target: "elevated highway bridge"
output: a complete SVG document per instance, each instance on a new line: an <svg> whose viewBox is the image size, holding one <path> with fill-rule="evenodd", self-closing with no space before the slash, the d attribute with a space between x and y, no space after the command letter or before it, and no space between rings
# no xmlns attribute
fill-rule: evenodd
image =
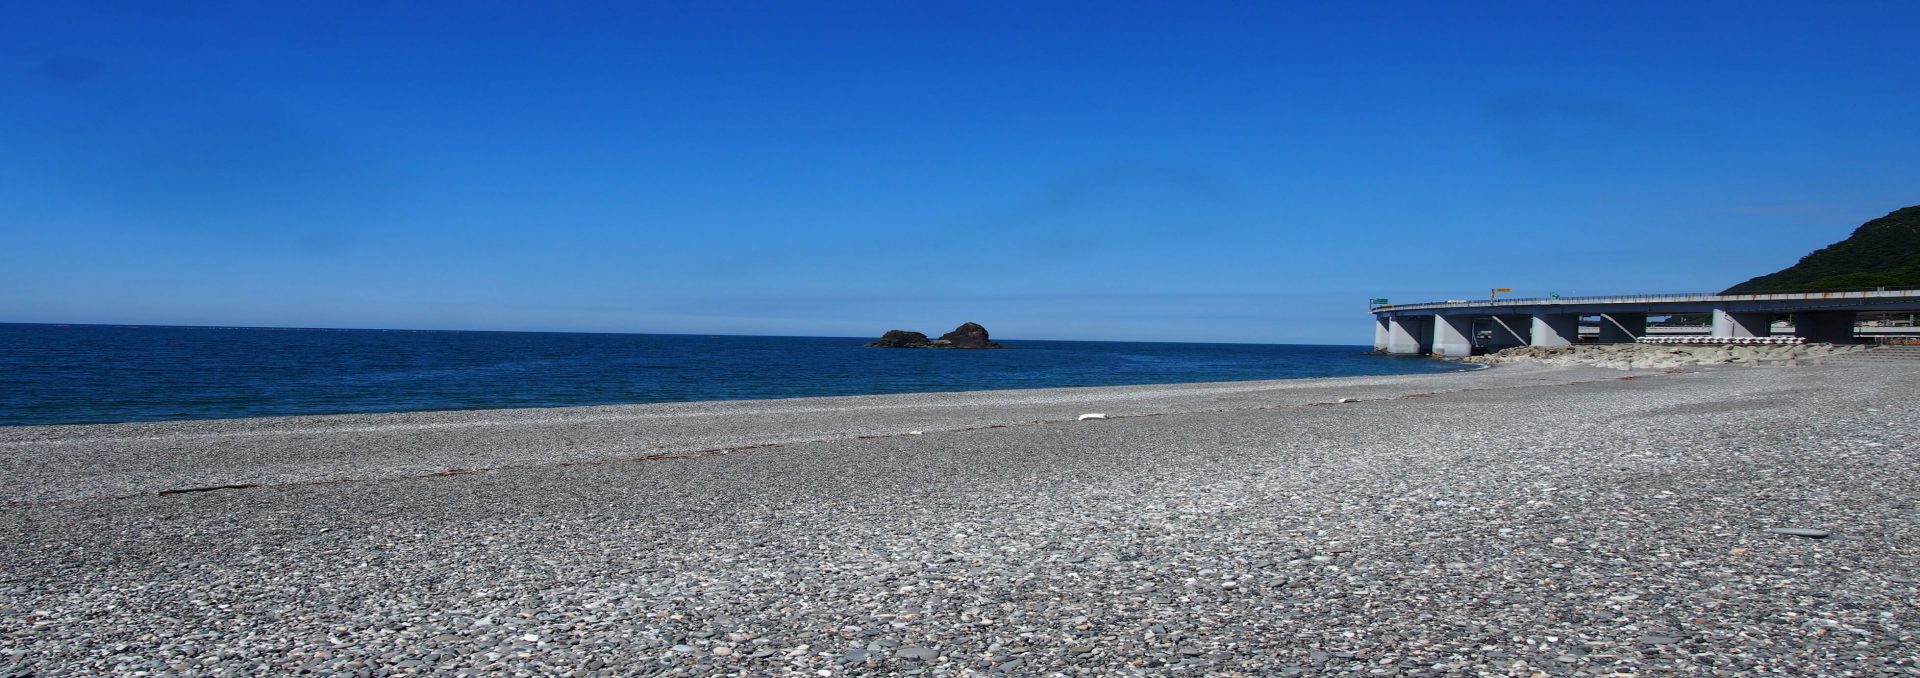
<svg viewBox="0 0 1920 678"><path fill-rule="evenodd" d="M1598 325L1594 338L1603 343L1632 342L1649 333L1648 317L1699 314L1711 314L1707 335L1727 338L1772 336L1779 316L1791 315L1791 332L1810 341L1844 343L1854 341L1859 313L1920 312L1920 290L1876 290L1866 291L1727 295L1699 294L1498 299L1486 301L1449 301L1375 306L1375 349L1392 354L1427 354L1456 357L1513 346L1555 346L1580 342L1582 318L1590 318Z"/></svg>

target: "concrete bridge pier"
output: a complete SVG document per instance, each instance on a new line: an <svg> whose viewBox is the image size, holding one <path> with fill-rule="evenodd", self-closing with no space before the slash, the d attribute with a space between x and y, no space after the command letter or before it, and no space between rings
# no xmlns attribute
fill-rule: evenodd
<svg viewBox="0 0 1920 678"><path fill-rule="evenodd" d="M1723 308L1714 308L1712 314L1712 337L1765 337L1771 335L1772 312L1730 312Z"/></svg>
<svg viewBox="0 0 1920 678"><path fill-rule="evenodd" d="M1439 357L1468 357L1472 352L1473 317L1465 315L1436 315L1433 327L1434 332L1431 348L1432 354Z"/></svg>
<svg viewBox="0 0 1920 678"><path fill-rule="evenodd" d="M1388 350L1391 331L1389 327L1389 319L1383 316L1376 316L1376 324L1374 336L1373 347L1374 351L1379 352L1384 352Z"/></svg>
<svg viewBox="0 0 1920 678"><path fill-rule="evenodd" d="M1552 314L1536 313L1531 315L1530 345L1542 347L1570 345L1577 340L1579 315L1575 314Z"/></svg>
<svg viewBox="0 0 1920 678"><path fill-rule="evenodd" d="M1792 314L1796 335L1812 342L1851 343L1853 338L1857 312L1849 311L1805 311Z"/></svg>
<svg viewBox="0 0 1920 678"><path fill-rule="evenodd" d="M1497 314L1490 317L1492 333L1489 348L1495 350L1508 347L1529 345L1531 341L1531 316L1522 314Z"/></svg>
<svg viewBox="0 0 1920 678"><path fill-rule="evenodd" d="M1388 335L1386 351L1391 354L1414 355L1426 353L1430 346L1427 337L1431 336L1427 330L1432 323L1433 316L1403 316L1388 318Z"/></svg>
<svg viewBox="0 0 1920 678"><path fill-rule="evenodd" d="M1647 313L1608 313L1600 315L1598 343L1632 343L1647 333Z"/></svg>

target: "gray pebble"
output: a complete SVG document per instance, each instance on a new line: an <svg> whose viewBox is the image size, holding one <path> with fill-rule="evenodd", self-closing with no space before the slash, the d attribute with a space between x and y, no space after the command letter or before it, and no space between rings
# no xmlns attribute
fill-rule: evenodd
<svg viewBox="0 0 1920 678"><path fill-rule="evenodd" d="M939 657L939 652L932 648L916 646L903 646L895 651L895 656L904 659L920 661L930 661Z"/></svg>
<svg viewBox="0 0 1920 678"><path fill-rule="evenodd" d="M1769 532L1777 534L1818 539L1829 537L1831 533L1826 530L1814 528L1770 528Z"/></svg>

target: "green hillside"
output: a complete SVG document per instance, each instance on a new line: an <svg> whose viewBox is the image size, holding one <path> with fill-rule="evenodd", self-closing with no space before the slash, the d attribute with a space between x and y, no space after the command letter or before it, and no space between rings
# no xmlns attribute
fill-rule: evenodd
<svg viewBox="0 0 1920 678"><path fill-rule="evenodd" d="M1894 289L1920 289L1920 205L1900 209L1862 225L1848 238L1807 255L1796 264L1778 272L1754 278L1726 290L1722 294L1827 291L1883 287Z"/></svg>

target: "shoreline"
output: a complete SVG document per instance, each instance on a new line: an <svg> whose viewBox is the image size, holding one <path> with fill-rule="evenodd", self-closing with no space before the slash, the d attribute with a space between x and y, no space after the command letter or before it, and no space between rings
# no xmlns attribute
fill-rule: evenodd
<svg viewBox="0 0 1920 678"><path fill-rule="evenodd" d="M1391 374L1184 382L1041 387L1037 388L984 388L938 391L917 391L829 395L811 395L771 398L723 398L719 399L534 406L309 413L254 416L55 423L0 424L0 440L9 430L32 429L67 429L127 426L158 426L289 420L323 420L344 417L406 417L414 415L443 415L505 413L525 411L588 410L647 407L694 406L746 403L874 398L904 398L922 396L1070 391L1097 389L1143 389L1254 384L1261 385L1353 379L1392 379L1402 377L1442 377L1452 374L1482 371L1493 366L1456 359L1428 356L1405 356L1378 354L1384 357L1459 363L1460 368L1446 371Z"/></svg>
<svg viewBox="0 0 1920 678"><path fill-rule="evenodd" d="M198 422L327 418L331 417L493 412L500 411L610 408L652 406L845 398L911 396L966 393L993 393L1009 391L1047 391L1108 388L1145 388L1202 384L1235 384L1303 381L1352 378L1388 378L1404 376L1435 376L1459 372L1477 371L1488 366L1451 359L1424 356L1384 356L1398 359L1403 358L1458 363L1460 368L1441 371L1370 375L1358 375L1264 379L1239 379L1192 382L1157 382L1133 384L1106 384L1013 388L965 388L954 390L924 390L893 392L802 395L775 397L751 397L578 404L530 405L502 407L481 407L348 411L166 419L134 419L114 421L89 421L42 423L0 423L0 434L9 429L34 428L111 426L145 424L184 424Z"/></svg>
<svg viewBox="0 0 1920 678"><path fill-rule="evenodd" d="M1471 388L1499 387L1513 379L1543 379L1530 385L1621 378L1621 371L1573 366L1501 365L1499 378L1473 379L1493 368L1417 374L1115 386L1073 387L562 407L424 411L93 424L0 427L0 465L22 470L0 481L0 494L8 504L190 492L205 488L276 486L417 477L547 465L629 461L720 453L797 444L1064 422L1091 411L1122 417L1329 404L1342 398L1369 400ZM565 432L566 441L555 445L553 437Z"/></svg>
<svg viewBox="0 0 1920 678"><path fill-rule="evenodd" d="M1920 364L1643 371L1515 365L1484 371L1230 389L1196 387L916 397L912 402L763 402L758 410L679 406L672 416L591 422L541 417L463 428L462 417L418 417L410 423L452 427L356 431L263 427L176 427L168 437L40 445L38 462L79 450L66 471L19 464L20 444L0 449L16 469L72 497L8 504L0 518L0 675L122 674L775 675L1390 675L1917 674L1920 633ZM131 472L155 483L235 474L343 473L352 480L174 494L105 492ZM539 462L462 474L364 475L403 453L464 460L466 452ZM786 437L775 446L635 463L612 457L621 447ZM1115 419L1070 421L1091 410Z"/></svg>
<svg viewBox="0 0 1920 678"><path fill-rule="evenodd" d="M0 426L68 425L505 408L589 406L973 390L1315 377L1454 369L1446 364L1398 364L1369 355L1365 346L1289 344L1262 345L1032 341L1015 350L942 358L862 348L864 340L809 337L667 335L577 336L565 340L456 332L440 339L408 343L380 333L323 332L281 337L227 331L183 332L157 328L151 337L88 330L68 337L61 328L26 329L5 337L41 355L18 371L14 393L0 393ZM304 349L261 362L245 356L270 355L296 344ZM326 357L343 355L368 358L339 361Z"/></svg>

